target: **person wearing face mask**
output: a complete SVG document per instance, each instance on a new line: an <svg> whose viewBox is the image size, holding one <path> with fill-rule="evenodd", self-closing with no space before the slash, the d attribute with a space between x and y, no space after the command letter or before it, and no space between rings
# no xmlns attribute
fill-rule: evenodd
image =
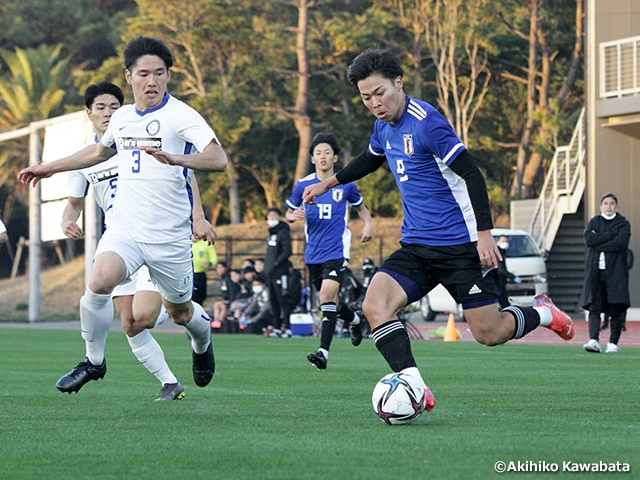
<svg viewBox="0 0 640 480"><path fill-rule="evenodd" d="M269 291L266 285L266 281L261 275L257 275L252 282L252 287L253 295L250 303L239 318L239 329L245 333L250 333L257 334L262 333L262 329L265 328L272 323L273 318L271 314L271 307L269 299Z"/></svg>
<svg viewBox="0 0 640 480"><path fill-rule="evenodd" d="M631 233L630 222L618 212L618 198L612 193L607 193L602 198L600 204L601 214L590 220L584 233L587 250L581 306L588 311L589 333L590 340L583 346L587 352L600 353L601 349L599 342L600 325L602 313L610 316L610 338L606 348L606 353L618 353L617 345L621 334L622 323L630 304L629 282L627 258L627 254Z"/></svg>
<svg viewBox="0 0 640 480"><path fill-rule="evenodd" d="M520 277L508 271L506 264L506 256L509 245L509 238L506 236L500 236L496 243L502 259L498 261L497 273L498 277L498 283L500 291L499 302L500 308L503 309L510 306L507 290L507 283L511 281L519 285L522 281Z"/></svg>
<svg viewBox="0 0 640 480"><path fill-rule="evenodd" d="M286 302L285 298L288 288L287 281L289 273L289 259L292 253L290 228L287 222L281 221L281 210L275 206L268 209L266 218L269 229L267 240L267 247L264 260L264 268L263 275L266 279L266 285L270 293L269 300L276 330L284 336L290 335L290 319L287 313L288 309L284 308Z"/></svg>

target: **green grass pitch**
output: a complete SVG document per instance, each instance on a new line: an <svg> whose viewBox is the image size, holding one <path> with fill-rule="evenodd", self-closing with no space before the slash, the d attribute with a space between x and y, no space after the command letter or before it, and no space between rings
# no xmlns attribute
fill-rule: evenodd
<svg viewBox="0 0 640 480"><path fill-rule="evenodd" d="M616 355L587 355L581 348L562 346L508 345L491 348L472 343L412 342L419 366L438 403L433 413L425 414L409 426L387 426L374 415L370 399L374 384L390 370L369 339L355 349L346 338L333 341L328 371L319 373L304 357L317 347L318 339L275 339L243 335L214 335L217 375L207 388L197 388L192 380L190 346L184 334L156 334L170 365L187 390L183 401L153 403L161 385L136 361L122 333L111 332L107 344L108 372L104 380L87 384L78 394L62 394L55 389L55 381L83 358L84 347L78 331L4 329L0 331L0 478L121 479L387 479L584 478L602 478L608 474L495 473L496 461L557 463L562 471L562 462L622 462L631 464L631 473L616 476L633 479L640 471L639 377L640 349L626 348Z"/></svg>

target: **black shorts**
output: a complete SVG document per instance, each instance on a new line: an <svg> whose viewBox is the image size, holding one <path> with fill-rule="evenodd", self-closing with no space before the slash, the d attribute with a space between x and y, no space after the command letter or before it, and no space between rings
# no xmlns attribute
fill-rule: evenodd
<svg viewBox="0 0 640 480"><path fill-rule="evenodd" d="M495 269L484 275L475 243L468 243L460 245L435 247L417 244L404 244L382 263L380 269L394 278L407 294L409 304L421 298L438 285L442 283L456 301L462 304L464 308L473 308L498 302L499 292L496 280Z"/></svg>
<svg viewBox="0 0 640 480"><path fill-rule="evenodd" d="M320 291L323 279L328 279L337 281L342 286L346 269L348 265L348 259L338 259L336 260L330 260L321 264L307 264L310 275L311 284L315 287L316 291Z"/></svg>

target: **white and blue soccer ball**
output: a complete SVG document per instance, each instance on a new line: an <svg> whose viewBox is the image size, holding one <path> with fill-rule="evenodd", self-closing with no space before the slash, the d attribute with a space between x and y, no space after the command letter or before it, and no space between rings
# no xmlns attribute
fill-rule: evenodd
<svg viewBox="0 0 640 480"><path fill-rule="evenodd" d="M373 409L381 420L391 425L405 425L411 423L421 415L425 407L425 390L421 383L412 376L406 373L399 372L389 374L382 378L376 385L373 391L372 398Z"/></svg>

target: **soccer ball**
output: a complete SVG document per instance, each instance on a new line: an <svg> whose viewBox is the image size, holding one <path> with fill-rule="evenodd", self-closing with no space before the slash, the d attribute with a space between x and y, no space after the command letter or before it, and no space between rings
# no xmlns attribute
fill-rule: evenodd
<svg viewBox="0 0 640 480"><path fill-rule="evenodd" d="M425 389L414 377L406 373L399 372L389 374L382 378L376 385L373 391L372 398L373 409L381 420L391 425L403 425L411 423L421 415L425 408Z"/></svg>

